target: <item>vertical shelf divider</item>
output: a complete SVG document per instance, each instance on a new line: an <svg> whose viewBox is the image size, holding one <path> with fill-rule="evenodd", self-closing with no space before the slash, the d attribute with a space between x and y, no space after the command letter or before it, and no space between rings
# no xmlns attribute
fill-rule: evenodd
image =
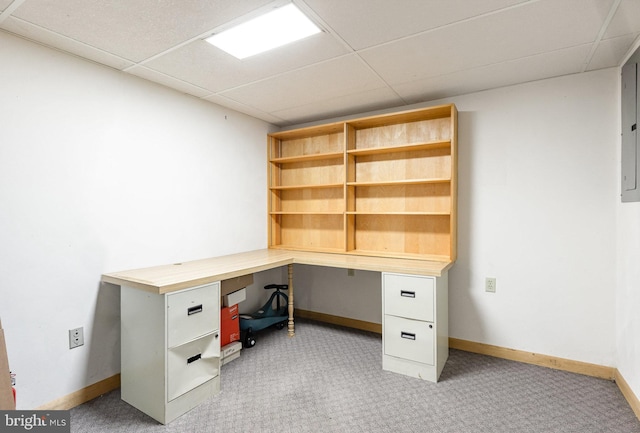
<svg viewBox="0 0 640 433"><path fill-rule="evenodd" d="M346 231L345 236L346 242L345 249L347 252L355 250L355 221L356 215L350 212L355 212L356 208L356 194L355 187L348 185L349 182L355 182L355 156L350 154L349 151L355 149L356 143L356 131L350 124L345 123L345 201L345 227Z"/></svg>
<svg viewBox="0 0 640 433"><path fill-rule="evenodd" d="M267 212L268 224L268 243L269 247L281 244L280 234L281 220L281 215L272 214L271 212L277 211L281 209L281 192L268 188L267 192L268 196L268 208ZM280 140L274 137L268 137L268 150L267 158L269 170L268 175L268 186L280 186L280 168L278 164L271 162L271 160L280 156Z"/></svg>

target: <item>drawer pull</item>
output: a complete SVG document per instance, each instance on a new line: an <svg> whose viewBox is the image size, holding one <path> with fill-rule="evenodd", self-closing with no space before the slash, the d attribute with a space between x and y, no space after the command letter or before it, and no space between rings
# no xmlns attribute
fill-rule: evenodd
<svg viewBox="0 0 640 433"><path fill-rule="evenodd" d="M401 332L401 338L405 339L414 340L416 339L416 335L415 333Z"/></svg>
<svg viewBox="0 0 640 433"><path fill-rule="evenodd" d="M416 297L416 295L415 291L413 291L401 290L400 295L401 293L401 297L405 297L414 298Z"/></svg>
<svg viewBox="0 0 640 433"><path fill-rule="evenodd" d="M203 310L203 305L202 304L188 308L187 312L188 316L198 313L202 312Z"/></svg>
<svg viewBox="0 0 640 433"><path fill-rule="evenodd" d="M193 363L194 362L200 359L201 359L201 354L197 354L187 359L187 364Z"/></svg>

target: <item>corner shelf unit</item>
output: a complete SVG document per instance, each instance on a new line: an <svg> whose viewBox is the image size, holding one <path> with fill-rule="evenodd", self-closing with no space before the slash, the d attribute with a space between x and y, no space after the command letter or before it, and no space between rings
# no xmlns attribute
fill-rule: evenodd
<svg viewBox="0 0 640 433"><path fill-rule="evenodd" d="M445 261L454 261L456 257L457 145L457 111L454 104L362 118L270 134L268 138L268 193L269 247L273 248Z"/></svg>

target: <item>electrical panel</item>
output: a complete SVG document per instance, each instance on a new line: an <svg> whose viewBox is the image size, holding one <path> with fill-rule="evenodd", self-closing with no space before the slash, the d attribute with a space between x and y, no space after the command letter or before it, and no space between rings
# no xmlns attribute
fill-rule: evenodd
<svg viewBox="0 0 640 433"><path fill-rule="evenodd" d="M639 79L640 50L637 50L622 67L621 92L622 147L621 152L621 196L622 202L629 202L640 201L640 188L638 176L640 172L640 153L638 147L638 136L637 132L640 110L639 105L640 101L639 92L640 88Z"/></svg>

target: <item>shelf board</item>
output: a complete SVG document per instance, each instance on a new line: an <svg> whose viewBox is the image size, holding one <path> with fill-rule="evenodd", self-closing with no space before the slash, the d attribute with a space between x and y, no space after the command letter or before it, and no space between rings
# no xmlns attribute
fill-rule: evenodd
<svg viewBox="0 0 640 433"><path fill-rule="evenodd" d="M329 211L325 212L321 211L270 211L269 215L345 215L374 215L407 216L449 216L451 212L415 212L393 211L345 211L347 212L339 211Z"/></svg>
<svg viewBox="0 0 640 433"><path fill-rule="evenodd" d="M281 157L269 159L271 163L281 164L301 162L321 160L340 159L344 157L344 152L333 152L331 153L320 153L316 154L302 155L286 157Z"/></svg>
<svg viewBox="0 0 640 433"><path fill-rule="evenodd" d="M431 261L442 262L450 262L450 257L446 255L429 254L425 254L405 253L401 252L385 251L384 257L390 257L408 259L413 259L421 261L427 260ZM346 252L346 254L380 257L381 255L380 251L372 251L361 249L354 249Z"/></svg>
<svg viewBox="0 0 640 433"><path fill-rule="evenodd" d="M450 216L450 212L404 212L382 211L347 211L346 214L349 215L379 215L386 216L384 215L395 216Z"/></svg>
<svg viewBox="0 0 640 433"><path fill-rule="evenodd" d="M457 111L453 104L443 105L416 109L381 115L375 115L363 118L350 120L345 122L357 129L362 129L418 121L430 119L447 118L454 116Z"/></svg>
<svg viewBox="0 0 640 433"><path fill-rule="evenodd" d="M344 254L345 250L341 248L329 248L315 247L311 249L303 246L289 245L284 245L281 244L277 245L270 245L269 248L272 249L288 250L311 251L315 252L334 253L339 253Z"/></svg>
<svg viewBox="0 0 640 433"><path fill-rule="evenodd" d="M405 185L422 184L448 183L452 180L448 178L440 178L436 179L417 179L395 180L386 181L364 182L347 182L348 186L362 187L381 186Z"/></svg>
<svg viewBox="0 0 640 433"><path fill-rule="evenodd" d="M333 184L315 184L297 185L275 186L271 186L269 190L282 190L305 189L328 188L341 188L345 185L342 183L337 183Z"/></svg>
<svg viewBox="0 0 640 433"><path fill-rule="evenodd" d="M451 140L444 140L440 141L437 141L414 143L398 146L389 146L348 150L347 153L351 155L358 156L382 154L387 154L397 152L415 151L422 150L444 148L448 148L451 144Z"/></svg>
<svg viewBox="0 0 640 433"><path fill-rule="evenodd" d="M273 211L268 213L271 215L339 215L339 216L345 213L342 211L329 211L325 212L319 211L318 212L314 211Z"/></svg>
<svg viewBox="0 0 640 433"><path fill-rule="evenodd" d="M323 125L313 126L292 130L276 132L269 134L269 136L279 140L292 140L311 137L334 134L344 132L344 122L334 122L332 123Z"/></svg>

